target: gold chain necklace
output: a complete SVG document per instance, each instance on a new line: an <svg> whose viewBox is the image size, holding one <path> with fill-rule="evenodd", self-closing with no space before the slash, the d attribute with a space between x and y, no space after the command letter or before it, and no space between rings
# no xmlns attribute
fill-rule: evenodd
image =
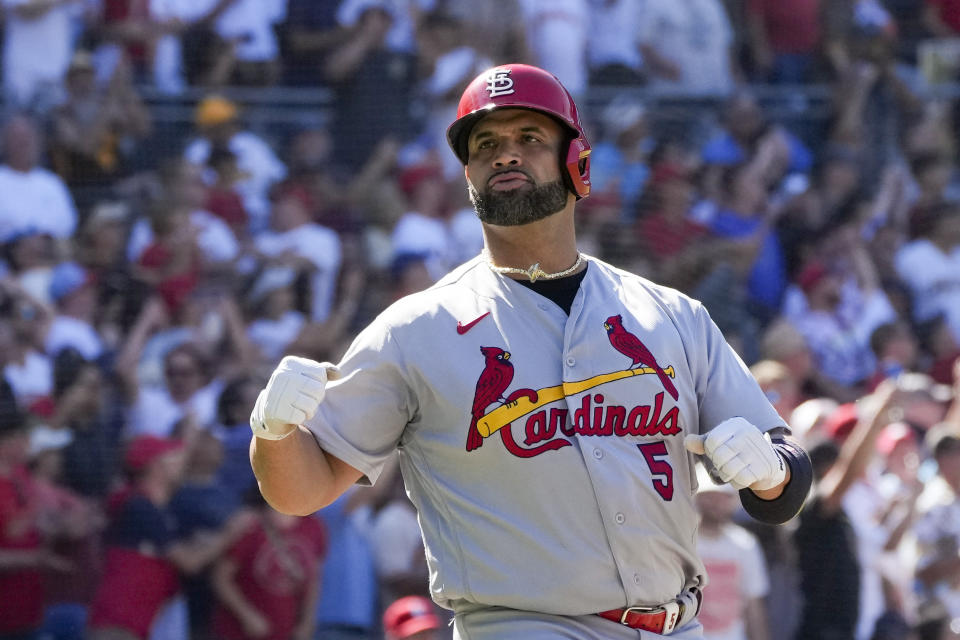
<svg viewBox="0 0 960 640"><path fill-rule="evenodd" d="M561 278L572 274L583 262L582 255L578 253L577 258L573 265L565 270L553 273L544 272L540 267L539 263L532 264L528 269L524 269L498 266L493 263L488 254L487 261L491 269L496 272L502 274L513 274L524 275L528 277L531 283L539 279L544 280L551 280Z"/></svg>

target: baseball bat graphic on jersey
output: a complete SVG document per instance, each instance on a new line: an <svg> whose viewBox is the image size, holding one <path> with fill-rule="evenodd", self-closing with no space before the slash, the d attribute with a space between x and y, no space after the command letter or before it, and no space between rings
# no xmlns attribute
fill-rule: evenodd
<svg viewBox="0 0 960 640"><path fill-rule="evenodd" d="M477 430L482 437L486 438L515 421L548 404L610 382L639 375L659 375L660 371L649 367L635 368L599 375L580 381L568 382L536 391L536 400L532 401L527 396L522 396L483 415L477 422ZM675 375L673 367L669 366L661 371L672 379Z"/></svg>

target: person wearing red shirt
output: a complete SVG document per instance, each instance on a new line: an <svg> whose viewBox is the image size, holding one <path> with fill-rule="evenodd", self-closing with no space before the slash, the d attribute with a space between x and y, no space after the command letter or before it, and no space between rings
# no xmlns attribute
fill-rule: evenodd
<svg viewBox="0 0 960 640"><path fill-rule="evenodd" d="M46 550L38 521L39 509L33 480L25 467L29 442L28 431L16 406L9 385L0 379L0 613L0 640L29 640L35 637L42 623L45 600L43 584L44 570L68 568L64 560Z"/></svg>
<svg viewBox="0 0 960 640"><path fill-rule="evenodd" d="M298 517L281 514L265 504L255 488L250 494L250 498L260 503L257 520L216 565L213 571L213 588L218 599L212 619L213 636L221 640L309 640L312 636L315 619L314 607L319 589L320 566L326 554L327 544L326 531L321 521L313 517Z"/></svg>

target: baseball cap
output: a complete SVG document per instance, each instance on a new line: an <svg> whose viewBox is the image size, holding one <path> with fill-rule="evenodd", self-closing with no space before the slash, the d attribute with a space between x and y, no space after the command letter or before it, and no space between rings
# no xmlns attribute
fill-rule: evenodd
<svg viewBox="0 0 960 640"><path fill-rule="evenodd" d="M829 274L826 265L819 261L812 261L805 266L800 272L797 277L797 284L805 294L809 295Z"/></svg>
<svg viewBox="0 0 960 640"><path fill-rule="evenodd" d="M889 456L896 446L903 442L916 442L917 438L908 424L901 422L894 422L883 428L877 439L876 448L879 453L884 456Z"/></svg>
<svg viewBox="0 0 960 640"><path fill-rule="evenodd" d="M59 264L54 268L49 285L49 294L51 299L56 302L78 290L92 281L91 274L76 262L68 261Z"/></svg>
<svg viewBox="0 0 960 640"><path fill-rule="evenodd" d="M828 416L824 422L823 427L824 432L832 439L838 442L843 442L850 434L854 428L859 418L859 414L856 404L852 403L846 403L839 406Z"/></svg>
<svg viewBox="0 0 960 640"><path fill-rule="evenodd" d="M204 98L197 106L194 113L195 124L200 127L210 127L225 123L235 119L238 115L239 111L235 103L220 95L212 95Z"/></svg>
<svg viewBox="0 0 960 640"><path fill-rule="evenodd" d="M144 435L136 438L127 445L124 461L127 469L133 472L141 471L156 459L166 453L180 449L184 444L179 440L149 435Z"/></svg>
<svg viewBox="0 0 960 640"><path fill-rule="evenodd" d="M432 601L420 596L407 596L394 601L385 611L383 615L383 624L385 633L388 639L395 640L402 640L422 631L441 628L442 624L439 618L434 612Z"/></svg>

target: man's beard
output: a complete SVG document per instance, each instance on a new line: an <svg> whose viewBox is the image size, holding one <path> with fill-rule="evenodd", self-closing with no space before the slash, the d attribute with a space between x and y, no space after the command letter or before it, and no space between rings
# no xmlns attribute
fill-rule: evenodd
<svg viewBox="0 0 960 640"><path fill-rule="evenodd" d="M535 185L531 188L520 188L502 192L489 190L481 194L472 184L468 183L469 196L479 219L485 223L501 226L514 226L528 224L547 217L561 210L566 205L568 191L562 180L563 179L541 185Z"/></svg>

